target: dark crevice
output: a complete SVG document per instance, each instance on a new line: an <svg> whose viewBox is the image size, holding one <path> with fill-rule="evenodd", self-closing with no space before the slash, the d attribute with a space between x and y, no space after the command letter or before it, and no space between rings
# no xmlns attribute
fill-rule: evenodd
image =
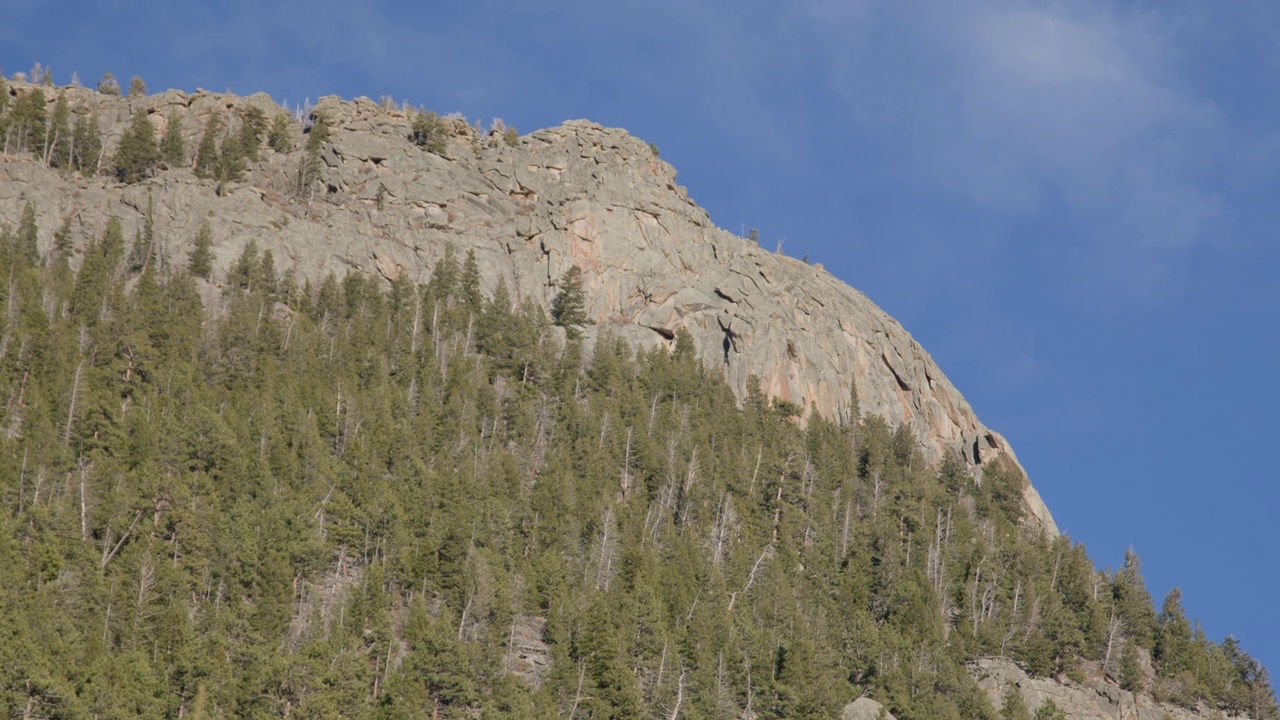
<svg viewBox="0 0 1280 720"><path fill-rule="evenodd" d="M911 388L903 379L893 367L893 366L886 361L886 365L896 381L901 390L906 392L910 392Z"/></svg>
<svg viewBox="0 0 1280 720"><path fill-rule="evenodd" d="M669 342L675 338L675 332L662 327L648 326L647 327Z"/></svg>

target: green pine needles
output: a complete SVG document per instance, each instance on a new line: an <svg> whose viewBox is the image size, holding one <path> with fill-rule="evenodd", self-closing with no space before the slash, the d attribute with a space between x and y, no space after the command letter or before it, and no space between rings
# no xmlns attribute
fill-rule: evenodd
<svg viewBox="0 0 1280 720"><path fill-rule="evenodd" d="M435 154L442 155L446 152L446 142L450 132L450 122L433 112L420 110L414 117L411 124L410 140L420 147Z"/></svg>
<svg viewBox="0 0 1280 720"><path fill-rule="evenodd" d="M568 338L572 340L580 339L582 335L582 328L593 323L586 313L586 297L581 268L574 264L563 275L557 285L559 289L552 300L550 312L555 325L564 328Z"/></svg>
<svg viewBox="0 0 1280 720"><path fill-rule="evenodd" d="M161 153L157 143L155 128L146 110L135 111L129 128L121 140L114 159L114 171L117 179L125 183L136 183L149 175L161 158Z"/></svg>

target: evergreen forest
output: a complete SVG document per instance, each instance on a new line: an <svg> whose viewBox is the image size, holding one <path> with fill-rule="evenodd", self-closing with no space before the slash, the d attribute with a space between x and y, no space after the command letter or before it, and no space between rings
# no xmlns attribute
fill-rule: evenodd
<svg viewBox="0 0 1280 720"><path fill-rule="evenodd" d="M487 293L474 257L446 254L425 284L348 275L314 283L277 271L274 257L251 243L225 274L213 272L208 227L192 238L157 238L149 221L130 239L113 219L86 248L73 248L71 225L41 230L29 204L18 227L0 230L0 713L13 718L253 717L349 718L833 718L852 699L869 695L902 720L1019 717L1027 709L993 704L970 675L972 658L1003 655L1038 677L1102 673L1120 685L1188 708L1280 720L1267 671L1232 638L1215 642L1184 614L1176 588L1156 607L1132 552L1117 570L1097 570L1081 545L1024 524L1020 471L988 466L978 482L958 456L937 467L924 462L911 432L857 412L839 424L765 397L754 383L742 403L682 331L668 347L639 351L586 324L577 274L567 275L550 314L500 283ZM107 167L95 121L47 105L39 89L8 96L0 95L4 152L41 154L51 166L86 175ZM111 157L110 171L125 183L185 160L178 130L159 140L142 114ZM220 155L213 150L220 128L209 129L206 173L233 178L264 142L288 142L288 135L256 116ZM165 257L163 247L193 247L190 257Z"/></svg>

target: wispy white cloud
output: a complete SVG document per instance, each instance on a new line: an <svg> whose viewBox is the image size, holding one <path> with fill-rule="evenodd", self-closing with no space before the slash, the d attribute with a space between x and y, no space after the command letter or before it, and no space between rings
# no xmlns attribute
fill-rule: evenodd
<svg viewBox="0 0 1280 720"><path fill-rule="evenodd" d="M908 177L993 214L1017 218L1055 212L1079 234L1067 237L1081 266L1114 286L1124 285L1140 294L1155 291L1172 266L1184 261L1187 250L1214 237L1209 230L1224 206L1211 180L1219 156L1236 140L1214 104L1196 92L1178 72L1184 65L1178 33L1186 31L1176 15L1116 10L1112 4L1086 3L856 4L848 11L821 1L808 6L819 36L827 43L828 69L835 93L846 101L863 129L900 148ZM986 241L994 246L1014 240L994 235Z"/></svg>

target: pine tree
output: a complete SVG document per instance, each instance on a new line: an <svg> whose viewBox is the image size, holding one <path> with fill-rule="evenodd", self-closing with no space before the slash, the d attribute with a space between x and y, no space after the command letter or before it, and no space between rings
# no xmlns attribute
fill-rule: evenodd
<svg viewBox="0 0 1280 720"><path fill-rule="evenodd" d="M1191 628L1181 605L1181 592L1179 588L1173 588L1167 594L1158 617L1159 629L1156 641L1154 656L1157 666L1158 675L1162 677L1177 677L1179 673L1190 668L1191 662Z"/></svg>
<svg viewBox="0 0 1280 720"><path fill-rule="evenodd" d="M218 172L218 136L221 129L221 120L216 116L212 116L206 123L202 137L197 149L194 171L197 176L203 178L215 177Z"/></svg>
<svg viewBox="0 0 1280 720"><path fill-rule="evenodd" d="M435 299L445 305L449 305L455 296L460 269L457 262L454 248L451 244L447 244L442 257L435 265L428 288Z"/></svg>
<svg viewBox="0 0 1280 720"><path fill-rule="evenodd" d="M253 288L259 275L260 264L259 251L256 240L251 239L244 247L235 264L227 272L227 287L247 291Z"/></svg>
<svg viewBox="0 0 1280 720"><path fill-rule="evenodd" d="M273 252L269 249L263 252L253 283L253 289L270 299L274 299L278 292L280 283L280 279L275 269Z"/></svg>
<svg viewBox="0 0 1280 720"><path fill-rule="evenodd" d="M1004 693L1000 712L1002 720L1032 720L1031 715L1024 702L1016 686L1011 685L1006 688Z"/></svg>
<svg viewBox="0 0 1280 720"><path fill-rule="evenodd" d="M1158 629L1158 624L1152 598L1146 587L1141 571L1141 560L1133 549L1129 548L1126 552L1123 567L1113 578L1112 590L1117 612L1125 623L1125 634L1144 649L1153 650Z"/></svg>
<svg viewBox="0 0 1280 720"><path fill-rule="evenodd" d="M1052 699L1046 699L1037 709L1034 715L1034 720L1067 720L1067 716L1065 712L1056 705Z"/></svg>
<svg viewBox="0 0 1280 720"><path fill-rule="evenodd" d="M398 676L400 681L389 689L388 705L406 708L404 712L422 713L430 717L453 717L455 713L479 699L475 681L480 677L473 647L453 637L452 630L456 619L452 613L442 612L435 618L430 617L424 603L417 601L409 611L404 633L409 649L404 661L405 669Z"/></svg>
<svg viewBox="0 0 1280 720"><path fill-rule="evenodd" d="M30 266L37 266L40 257L38 246L38 232L35 214L35 208L29 200L24 206L19 223L18 232L16 239L16 248L20 257Z"/></svg>
<svg viewBox="0 0 1280 720"><path fill-rule="evenodd" d="M117 179L126 183L135 183L148 176L160 159L160 152L157 145L154 126L144 109L134 113L130 127L121 139L114 161L114 169Z"/></svg>
<svg viewBox="0 0 1280 720"><path fill-rule="evenodd" d="M582 328L593 323L586 315L585 305L586 301L581 269L577 265L573 265L564 273L558 284L559 289L551 304L551 315L555 325L565 328L566 336L573 340L581 339Z"/></svg>
<svg viewBox="0 0 1280 720"><path fill-rule="evenodd" d="M71 285L73 277L70 265L70 259L74 251L72 236L71 218L67 217L63 222L59 229L55 232L50 249L47 265L50 269L50 286L59 297L64 297L64 293Z"/></svg>
<svg viewBox="0 0 1280 720"><path fill-rule="evenodd" d="M128 93L128 97L133 98L145 97L147 93L146 85L140 77L135 76L131 79Z"/></svg>
<svg viewBox="0 0 1280 720"><path fill-rule="evenodd" d="M321 161L320 154L323 148L329 139L330 131L327 119L322 113L317 112L312 114L311 125L306 129L307 135L306 152L300 160L296 177L294 191L299 196L307 193L320 178Z"/></svg>
<svg viewBox="0 0 1280 720"><path fill-rule="evenodd" d="M267 129L265 113L257 107L251 105L244 112L241 119L241 127L239 139L240 149L246 159L257 162L260 158L259 153L263 136Z"/></svg>
<svg viewBox="0 0 1280 720"><path fill-rule="evenodd" d="M442 119L434 112L420 111L413 117L410 138L414 143L430 152L440 155L444 154L446 150L446 141L448 134L448 122Z"/></svg>
<svg viewBox="0 0 1280 720"><path fill-rule="evenodd" d="M211 279L213 258L212 251L212 231L209 223L206 218L201 224L196 236L192 250L190 254L188 268L191 275L207 280Z"/></svg>
<svg viewBox="0 0 1280 720"><path fill-rule="evenodd" d="M6 135L6 147L9 152L28 152L43 153L47 126L46 101L43 89L38 88L25 92L19 93L8 116L8 131Z"/></svg>
<svg viewBox="0 0 1280 720"><path fill-rule="evenodd" d="M175 114L169 121L160 144L160 150L161 158L170 169L181 168L185 163L185 142L183 136L183 126L181 116Z"/></svg>
<svg viewBox="0 0 1280 720"><path fill-rule="evenodd" d="M312 115L311 123L306 132L308 136L306 148L308 152L318 153L329 140L331 131L327 117L323 113L317 112Z"/></svg>
<svg viewBox="0 0 1280 720"><path fill-rule="evenodd" d="M127 266L130 273L138 273L155 264L159 264L159 249L156 242L154 227L154 206L152 197L149 193L147 208L144 220L143 226L136 231L134 242L129 254Z"/></svg>
<svg viewBox="0 0 1280 720"><path fill-rule="evenodd" d="M464 311L473 314L478 314L484 304L480 288L480 274L474 250L469 250L464 262L460 282L460 297Z"/></svg>
<svg viewBox="0 0 1280 720"><path fill-rule="evenodd" d="M245 152L240 135L229 133L223 139L219 153L217 168L215 176L221 182L238 181L242 178L245 168L246 160Z"/></svg>
<svg viewBox="0 0 1280 720"><path fill-rule="evenodd" d="M96 174L102 157L102 141L96 114L89 114L87 121L84 115L78 115L73 132L72 167L87 177L91 177Z"/></svg>
<svg viewBox="0 0 1280 720"><path fill-rule="evenodd" d="M71 164L72 142L73 138L70 120L70 113L65 94L59 94L50 118L48 135L46 141L46 161L51 167L68 168Z"/></svg>
<svg viewBox="0 0 1280 720"><path fill-rule="evenodd" d="M494 358L498 365L510 369L510 362L513 357L512 336L515 332L512 314L512 300L505 279L500 277L490 302L485 305L476 322L476 344L479 349Z"/></svg>
<svg viewBox="0 0 1280 720"><path fill-rule="evenodd" d="M289 131L290 127L290 119L286 113L277 113L273 118L267 137L267 146L278 153L288 153L293 149Z"/></svg>
<svg viewBox="0 0 1280 720"><path fill-rule="evenodd" d="M1142 677L1137 644L1131 640L1126 640L1120 652L1118 675L1117 680L1121 688L1135 692L1142 690Z"/></svg>

